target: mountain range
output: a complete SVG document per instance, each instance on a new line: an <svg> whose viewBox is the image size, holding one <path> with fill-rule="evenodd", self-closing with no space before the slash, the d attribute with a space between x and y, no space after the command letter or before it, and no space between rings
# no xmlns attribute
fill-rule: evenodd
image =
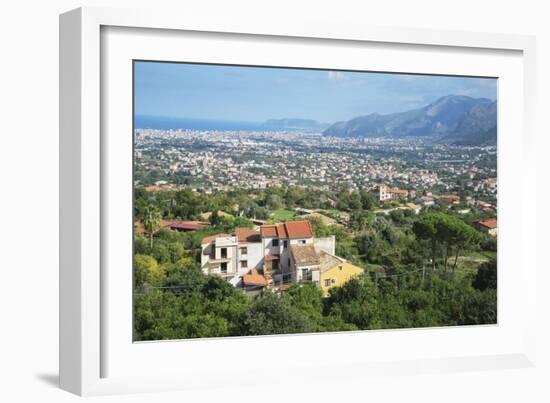
<svg viewBox="0 0 550 403"><path fill-rule="evenodd" d="M282 130L291 131L295 130L306 131L314 131L318 132L328 128L330 124L318 122L318 121L310 119L288 118L282 119L269 119L263 123L262 128L266 130Z"/></svg>
<svg viewBox="0 0 550 403"><path fill-rule="evenodd" d="M326 129L323 134L328 136L347 137L391 137L395 138L410 137L423 137L437 142L468 145L483 145L496 144L497 132L497 102L486 98L476 98L460 95L449 95L440 98L434 102L423 107L403 112L382 115L377 113L357 117L350 120L335 123Z"/></svg>

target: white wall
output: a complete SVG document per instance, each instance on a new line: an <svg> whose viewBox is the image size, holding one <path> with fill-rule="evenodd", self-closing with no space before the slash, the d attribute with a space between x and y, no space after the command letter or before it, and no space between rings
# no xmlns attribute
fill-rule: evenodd
<svg viewBox="0 0 550 403"><path fill-rule="evenodd" d="M355 1L351 0L325 1L268 0L264 1L164 0L149 1L143 0L98 1L88 0L5 0L0 9L0 31L2 58L0 65L0 95L2 102L0 169L2 188L0 207L2 213L2 288L0 294L0 306L2 310L2 330L0 334L0 378L2 382L0 400L10 402L34 401L63 403L82 401L54 387L57 374L58 294L58 196L58 69L58 13L83 5L101 5L113 7L166 6L180 5L183 13L197 13L228 18L235 14L248 14L252 18L268 15L284 24L287 19L314 19L364 24L537 34L539 84L538 105L542 138L539 150L539 172L550 172L547 120L550 61L550 34L546 2L531 0L505 2L500 0L447 2L438 0ZM280 402L291 395L294 401L304 400L322 402L366 400L380 402L461 402L469 401L528 402L546 402L550 400L547 385L550 360L548 342L550 334L547 320L540 320L539 368L530 370L484 371L476 373L383 377L349 379L348 384L314 385L299 384L256 387L249 389L191 390L186 392L90 399L95 402L255 402L260 395L263 403ZM543 214L539 228L539 251L545 251L543 228L548 228L548 214ZM539 206L549 199L548 186L539 186ZM539 292L540 306L550 306L550 292ZM538 279L541 289L550 284L548 271L544 270ZM31 232L25 222L40 222L40 228Z"/></svg>
<svg viewBox="0 0 550 403"><path fill-rule="evenodd" d="M314 246L317 251L325 251L325 252L330 254L335 255L335 250L336 244L335 237L333 234L332 236L319 238L314 238Z"/></svg>
<svg viewBox="0 0 550 403"><path fill-rule="evenodd" d="M239 243L239 257L237 265L238 269L236 270L240 273L247 273L250 269L254 268L258 269L262 267L263 252L262 243L260 242L252 242L250 243ZM240 266L240 260L247 260L247 269L242 269ZM247 247L247 255L241 255L240 250L241 247Z"/></svg>

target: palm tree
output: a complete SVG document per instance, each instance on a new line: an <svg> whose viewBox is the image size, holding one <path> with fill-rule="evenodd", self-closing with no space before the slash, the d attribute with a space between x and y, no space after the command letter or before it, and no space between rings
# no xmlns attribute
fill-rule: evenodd
<svg viewBox="0 0 550 403"><path fill-rule="evenodd" d="M143 226L145 230L149 235L150 239L150 246L152 250L153 244L153 235L160 229L161 219L161 214L155 207L151 206L144 207L142 220L143 222Z"/></svg>

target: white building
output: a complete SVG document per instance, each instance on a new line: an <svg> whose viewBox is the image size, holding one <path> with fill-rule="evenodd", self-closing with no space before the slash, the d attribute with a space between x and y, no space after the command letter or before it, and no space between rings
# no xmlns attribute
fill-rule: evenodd
<svg viewBox="0 0 550 403"><path fill-rule="evenodd" d="M396 200L403 199L407 199L409 191L396 188L390 188L384 185L379 185L379 201L383 202Z"/></svg>
<svg viewBox="0 0 550 403"><path fill-rule="evenodd" d="M219 234L207 237L202 240L201 265L203 273L219 275L226 278L234 285L242 284L244 275L253 274L255 279L259 275L264 277L266 283L276 286L302 280L303 270L315 266L315 262L311 261L309 266L304 266L304 260L297 258L303 256L313 257L312 251L317 252L323 251L333 255L335 251L335 237L315 238L309 221L294 221L269 225L262 225L259 231L252 230L247 228L237 228L233 234Z"/></svg>

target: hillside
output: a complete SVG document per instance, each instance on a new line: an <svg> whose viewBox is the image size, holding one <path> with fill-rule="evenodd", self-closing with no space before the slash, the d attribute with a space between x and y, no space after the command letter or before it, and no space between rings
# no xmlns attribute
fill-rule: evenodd
<svg viewBox="0 0 550 403"><path fill-rule="evenodd" d="M323 135L342 137L422 137L429 138L435 141L465 144L496 144L497 108L496 102L485 98L474 98L466 96L448 95L437 100L430 104L420 108L408 111L384 115L374 113L369 115L357 117L348 121L335 123L324 131Z"/></svg>

